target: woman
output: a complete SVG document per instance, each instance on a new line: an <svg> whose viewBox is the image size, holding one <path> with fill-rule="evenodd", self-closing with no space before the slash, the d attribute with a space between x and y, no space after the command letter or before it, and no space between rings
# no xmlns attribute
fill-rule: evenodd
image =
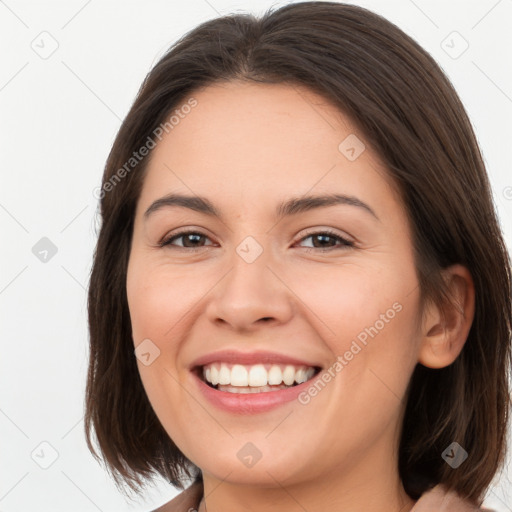
<svg viewBox="0 0 512 512"><path fill-rule="evenodd" d="M331 2L306 2L288 5L263 16L233 15L206 22L179 40L149 73L117 136L106 165L100 196L102 221L89 288L90 363L87 387L86 435L92 453L91 429L116 483L127 482L137 493L151 476L157 473L182 490L191 478L194 484L158 511L282 510L367 511L478 510L486 491L504 459L509 400L511 305L510 263L496 217L486 170L470 123L456 92L433 59L396 26L364 8Z"/></svg>

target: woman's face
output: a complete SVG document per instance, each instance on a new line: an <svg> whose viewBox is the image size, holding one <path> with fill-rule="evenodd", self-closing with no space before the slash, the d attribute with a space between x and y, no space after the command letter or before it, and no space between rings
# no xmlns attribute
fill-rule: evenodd
<svg viewBox="0 0 512 512"><path fill-rule="evenodd" d="M209 87L193 94L198 104L183 114L153 150L137 208L127 279L127 291L138 367L147 395L162 425L181 451L210 477L254 484L297 483L330 474L352 474L357 479L395 469L400 421L407 384L419 357L419 291L409 225L402 203L387 181L385 171L369 144L349 121L324 99L306 89L284 85L253 85L232 82ZM323 370L307 382L278 391L276 382L308 379L316 367ZM222 379L221 391L202 381L203 367L211 380ZM189 197L186 201L158 201L172 194ZM252 382L255 393L234 393ZM309 197L341 197L325 204ZM258 389L270 380L271 388ZM207 203L217 215L204 208Z"/></svg>

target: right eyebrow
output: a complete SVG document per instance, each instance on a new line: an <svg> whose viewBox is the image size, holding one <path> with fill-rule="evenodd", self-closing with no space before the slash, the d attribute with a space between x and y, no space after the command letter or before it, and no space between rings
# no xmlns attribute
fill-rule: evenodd
<svg viewBox="0 0 512 512"><path fill-rule="evenodd" d="M154 201L144 213L144 218L148 218L153 213L167 206L177 206L187 208L210 216L214 216L220 219L223 217L218 210L214 207L208 199L198 196L190 196L179 194L169 194Z"/></svg>

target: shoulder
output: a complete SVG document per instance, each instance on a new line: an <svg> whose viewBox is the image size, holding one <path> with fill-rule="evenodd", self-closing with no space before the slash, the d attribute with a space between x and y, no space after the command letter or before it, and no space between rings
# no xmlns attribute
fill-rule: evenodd
<svg viewBox="0 0 512 512"><path fill-rule="evenodd" d="M184 490L173 499L151 512L196 512L203 494L203 486L202 482L196 482Z"/></svg>
<svg viewBox="0 0 512 512"><path fill-rule="evenodd" d="M480 508L459 495L454 491L448 491L441 483L429 490L425 492L416 503L410 512L496 512L491 509L484 508Z"/></svg>

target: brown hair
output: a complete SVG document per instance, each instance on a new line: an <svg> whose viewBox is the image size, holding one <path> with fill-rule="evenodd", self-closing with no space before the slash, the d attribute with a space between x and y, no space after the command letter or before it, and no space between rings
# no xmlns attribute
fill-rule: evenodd
<svg viewBox="0 0 512 512"><path fill-rule="evenodd" d="M352 120L382 160L400 193L410 221L422 300L444 304L449 298L441 270L456 262L467 266L474 280L476 299L474 320L464 348L453 364L439 370L417 365L409 385L399 450L399 470L406 492L414 499L439 482L477 503L504 461L510 402L507 374L511 364L511 293L510 260L503 241L483 160L470 121L456 92L433 58L399 28L379 15L360 7L339 3L315 1L291 4L268 12L260 18L247 14L228 15L203 23L175 43L148 74L114 142L104 172L101 199L101 225L91 274L88 301L90 340L90 363L87 382L85 426L88 448L98 458L90 440L93 427L101 453L118 486L123 480L134 490L157 473L182 490L187 477L201 478L201 472L178 449L157 419L143 388L136 364L126 292L126 277L135 211L148 158L107 190L106 185L172 111L195 91L219 81L240 80L305 86L327 99ZM469 453L467 461L454 471L440 455L455 440Z"/></svg>

